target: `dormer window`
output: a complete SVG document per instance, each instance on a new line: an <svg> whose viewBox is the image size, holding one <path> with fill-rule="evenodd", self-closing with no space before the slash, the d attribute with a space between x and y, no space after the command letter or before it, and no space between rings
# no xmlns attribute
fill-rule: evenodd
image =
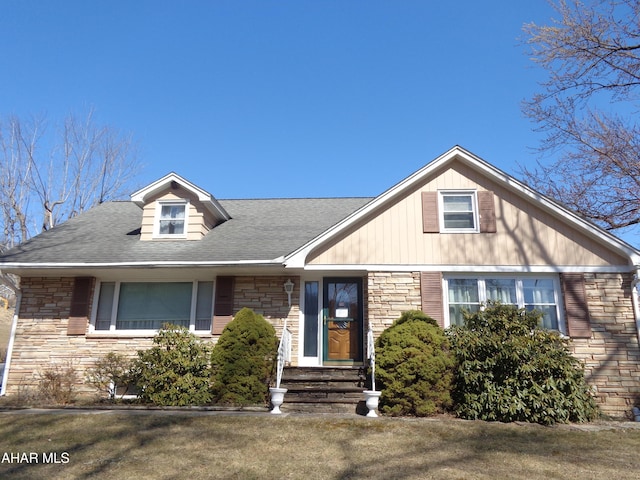
<svg viewBox="0 0 640 480"><path fill-rule="evenodd" d="M157 225L156 232L158 237L182 237L186 236L187 208L187 202L183 201L178 202L173 201L169 202L158 202L157 211Z"/></svg>
<svg viewBox="0 0 640 480"><path fill-rule="evenodd" d="M131 195L132 201L142 209L142 219L140 231L140 241L167 240L200 240L213 228L231 218L217 200L210 194L175 174L172 173Z"/></svg>

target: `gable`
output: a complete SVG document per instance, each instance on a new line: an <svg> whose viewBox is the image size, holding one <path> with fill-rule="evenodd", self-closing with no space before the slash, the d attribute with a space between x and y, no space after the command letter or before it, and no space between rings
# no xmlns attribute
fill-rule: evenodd
<svg viewBox="0 0 640 480"><path fill-rule="evenodd" d="M172 188L168 188L164 191L159 192L147 199L143 207L143 211L140 240L151 240L158 237L157 232L157 227L159 211L163 204L185 204L185 239L190 240L196 240L200 239L210 230L221 222L203 205L196 195L180 186Z"/></svg>
<svg viewBox="0 0 640 480"><path fill-rule="evenodd" d="M590 266L629 265L629 258L608 244L579 228L575 223L525 196L522 192L457 158L453 158L403 190L395 198L364 216L327 242L312 250L307 257L308 265L428 265L493 266L499 265L520 266ZM489 230L470 233L442 233L437 225L439 213L430 208L426 212L423 207L426 197L433 197L443 191L477 192L478 203L493 200L495 217ZM430 221L429 229L424 225Z"/></svg>
<svg viewBox="0 0 640 480"><path fill-rule="evenodd" d="M199 240L210 230L217 225L231 218L220 204L212 195L174 173L171 173L136 192L131 195L131 201L143 208L143 220L140 229L140 240L165 239L176 239ZM168 230L164 231L160 224L165 226Z"/></svg>

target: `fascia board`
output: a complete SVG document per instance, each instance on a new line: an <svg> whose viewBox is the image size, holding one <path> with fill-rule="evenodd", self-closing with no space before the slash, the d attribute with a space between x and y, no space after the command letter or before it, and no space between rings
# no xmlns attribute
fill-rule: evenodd
<svg viewBox="0 0 640 480"><path fill-rule="evenodd" d="M31 263L27 263L9 262L0 264L0 271L10 272L16 270L64 269L83 268L131 268L143 267L147 268L166 267L197 267L236 266L267 266L282 265L284 259L281 257L276 259L264 260L215 261L159 261L137 262L104 262L88 263L84 262L70 263L57 263L53 262Z"/></svg>
<svg viewBox="0 0 640 480"><path fill-rule="evenodd" d="M555 217L562 221L571 223L577 228L595 240L608 246L628 257L631 264L635 266L640 265L640 252L632 246L598 226L582 218L572 211L546 196L534 190L530 187L469 152L462 150L466 153L457 157L463 160L470 166L496 179L517 194L529 200L533 200L536 204L541 206Z"/></svg>
<svg viewBox="0 0 640 480"><path fill-rule="evenodd" d="M145 204L148 198L166 188L172 182L176 182L196 196L201 203L217 218L227 220L231 218L229 214L224 209L216 199L209 193L190 182L173 172L171 172L160 179L141 189L131 194L131 201L141 206Z"/></svg>
<svg viewBox="0 0 640 480"><path fill-rule="evenodd" d="M519 195L535 202L560 220L571 223L592 238L611 247L629 258L630 263L635 266L640 266L640 252L622 240L585 220L556 202L539 193L463 148L459 146L455 146L449 150L375 198L370 202L321 234L286 257L285 262L288 268L304 268L307 255L313 250L341 233L362 218L421 181L433 172L448 163L456 159L494 179Z"/></svg>

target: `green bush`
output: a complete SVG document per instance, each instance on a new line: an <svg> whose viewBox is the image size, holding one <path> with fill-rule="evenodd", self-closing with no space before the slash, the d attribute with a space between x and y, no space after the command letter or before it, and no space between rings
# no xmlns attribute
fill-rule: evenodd
<svg viewBox="0 0 640 480"><path fill-rule="evenodd" d="M557 422L582 422L592 420L597 415L597 408L584 377L584 366L568 352L567 341L559 333L539 328L540 314L508 305L490 304L483 310L466 316L464 327L453 327L449 332L452 347L458 363L453 394L457 414L464 418L506 422L523 421L545 424L553 424Z"/></svg>
<svg viewBox="0 0 640 480"><path fill-rule="evenodd" d="M212 366L214 378L213 391L214 400L218 403L238 405L265 404L268 400L268 388L274 372L274 364L277 354L278 340L273 327L260 315L247 308L243 308L224 329L212 353Z"/></svg>
<svg viewBox="0 0 640 480"><path fill-rule="evenodd" d="M137 352L137 358L132 362L131 375L139 391L139 397L142 401L164 406L169 405L179 406L208 404L211 400L210 385L210 366L209 362L210 348L202 341L184 327L172 325L164 325L153 340L154 346L149 349Z"/></svg>
<svg viewBox="0 0 640 480"><path fill-rule="evenodd" d="M391 415L404 415L427 416L446 411L452 404L451 387L454 365L453 359L449 351L449 344L444 332L434 320L419 311L407 311L379 336L376 343L376 380L380 385L382 393L380 399L380 412Z"/></svg>

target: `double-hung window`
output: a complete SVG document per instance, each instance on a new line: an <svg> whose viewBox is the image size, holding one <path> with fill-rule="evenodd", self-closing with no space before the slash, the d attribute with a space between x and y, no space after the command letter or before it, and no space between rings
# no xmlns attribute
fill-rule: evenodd
<svg viewBox="0 0 640 480"><path fill-rule="evenodd" d="M541 326L548 329L564 331L564 327L560 319L560 294L558 280L554 277L535 277L531 276L513 277L502 276L490 277L475 277L452 276L445 278L448 320L448 325L463 325L463 312L476 312L486 303L492 301L512 305L529 310L537 310L543 314Z"/></svg>
<svg viewBox="0 0 640 480"><path fill-rule="evenodd" d="M213 282L101 282L95 320L95 331L158 330L165 323L186 327L193 331L210 331L213 307Z"/></svg>
<svg viewBox="0 0 640 480"><path fill-rule="evenodd" d="M160 237L181 237L186 236L187 231L186 227L187 217L187 210L188 204L183 201L162 201L157 204L156 221L156 235Z"/></svg>
<svg viewBox="0 0 640 480"><path fill-rule="evenodd" d="M474 191L458 191L454 192L442 191L440 195L441 208L438 209L441 213L440 223L442 232L478 232L479 227L476 195Z"/></svg>

